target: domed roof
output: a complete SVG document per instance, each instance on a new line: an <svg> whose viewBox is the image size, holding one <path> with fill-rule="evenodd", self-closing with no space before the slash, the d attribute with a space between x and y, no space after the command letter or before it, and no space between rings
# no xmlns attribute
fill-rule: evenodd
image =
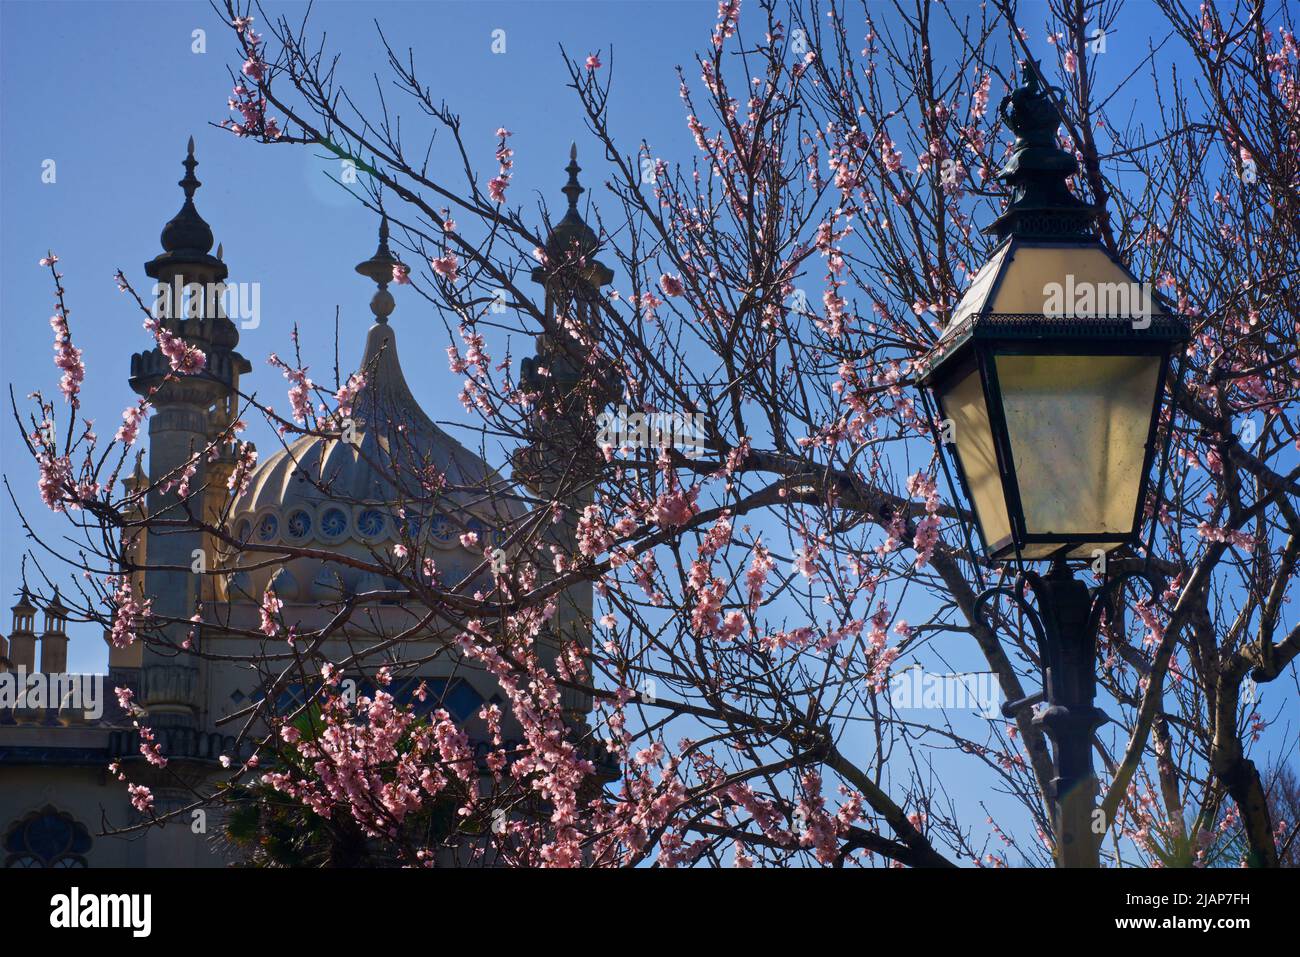
<svg viewBox="0 0 1300 957"><path fill-rule="evenodd" d="M357 269L377 280L380 286L371 305L377 319L368 333L360 370L366 381L353 400L351 418L341 437L309 435L300 437L261 463L233 507L231 525L236 538L261 544L277 543L338 549L350 542L367 551L380 542L428 538L436 545L459 548L459 536L465 531L479 531L481 546L504 537L502 530L509 519L526 511L509 493L501 477L485 462L437 426L419 406L406 381L399 361L395 333L387 320L394 301L386 286L392 271L377 268L381 259L397 263L387 250L385 222L378 253Z"/></svg>
<svg viewBox="0 0 1300 957"><path fill-rule="evenodd" d="M163 249L168 252L181 251L207 253L214 243L213 233L209 225L198 213L193 201L194 191L203 184L194 176L194 169L198 165L194 155L194 144L192 136L188 142L187 156L183 164L186 169L186 175L178 184L184 189L186 198L180 212L164 226L160 239Z"/></svg>
<svg viewBox="0 0 1300 957"><path fill-rule="evenodd" d="M456 487L480 487L497 479L491 467L428 419L410 391L399 363L394 330L385 322L376 322L369 331L361 369L367 380L353 402L355 441L312 435L302 436L267 459L255 471L247 490L237 499L234 514L247 515L269 506L283 507L296 502L340 501L361 504L389 504L429 498L420 481L440 474L452 496Z"/></svg>
<svg viewBox="0 0 1300 957"><path fill-rule="evenodd" d="M209 255L214 242L213 230L198 212L194 202L195 191L202 185L193 172L198 164L194 154L194 139L190 137L187 144L187 155L183 163L186 173L178 183L184 191L185 199L180 211L164 225L160 238L163 252L145 265L146 274L155 279L161 278L163 270L178 265L206 265L214 271L216 281L227 277L226 265L219 258Z"/></svg>

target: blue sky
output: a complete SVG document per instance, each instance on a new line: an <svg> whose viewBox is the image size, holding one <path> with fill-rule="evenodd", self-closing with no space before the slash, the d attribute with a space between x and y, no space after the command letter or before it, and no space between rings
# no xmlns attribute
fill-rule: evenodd
<svg viewBox="0 0 1300 957"><path fill-rule="evenodd" d="M98 416L100 435L112 433L119 412L136 399L127 384L129 354L150 344L137 313L117 291L111 277L119 267L146 293L142 264L159 252L159 229L181 206L178 181L187 137L194 135L199 160L197 205L223 246L231 280L261 283L261 326L242 332L241 351L254 362L249 384L284 407L284 379L264 361L269 351L286 351L294 322L303 330L305 357L320 380L332 366L334 309L340 309L340 354L345 367L358 360L369 320L370 284L352 270L375 249L375 218L324 176L338 164L303 146L272 148L244 142L211 125L227 117L228 66L237 62L230 36L207 3L3 3L0 9L0 375L20 399L35 388L57 394L50 333L52 283L36 261L50 248L61 257L75 341L88 361L83 407ZM464 119L464 134L482 173L490 176L497 127L512 129L516 163L510 198L532 211L539 192L555 207L571 140L578 141L584 181L599 201L601 160L588 138L560 56L559 44L580 58L598 50L616 73L611 113L626 148L643 138L672 163L691 157L674 71L706 43L716 15L716 0L692 2L322 3L314 9L314 25L343 56L342 73L363 97L374 91L369 73L384 70L383 51L372 21L378 18L395 47L414 46L421 75ZM466 422L457 397L461 381L447 370L443 325L407 290L398 290L394 320L408 377L421 405L438 421ZM65 521L40 505L33 468L7 415L0 431L0 465L37 532L51 541L66 533ZM10 597L18 584L25 541L16 514L0 507L0 629L8 631ZM1126 71L1148 43L1142 28L1152 10L1132 3L1110 50ZM70 670L102 670L106 647L94 629L72 628ZM447 151L434 148L432 179L455 174ZM947 657L954 670L981 666L967 648ZM207 30L207 53L192 53L193 30ZM41 183L42 163L57 163L57 182ZM1041 29L1031 29L1032 44L1051 62ZM506 32L506 53L492 53L492 32ZM254 422L254 439L270 450L275 440ZM1024 3L1025 22L1037 26L1044 19ZM292 18L302 4L273 4Z"/></svg>
<svg viewBox="0 0 1300 957"><path fill-rule="evenodd" d="M352 267L375 250L375 218L337 185L338 160L302 146L265 147L238 139L212 125L225 119L234 41L207 2L5 2L0 5L0 136L5 144L0 160L0 373L21 400L34 389L55 390L48 318L53 299L49 274L35 264L48 248L60 255L74 341L84 352L88 371L82 409L99 417L101 432L112 432L119 412L136 399L127 384L130 354L150 344L137 313L117 291L111 276L120 267L143 295L151 288L141 266L160 251L158 232L180 207L185 142L194 135L199 163L197 205L223 247L231 281L261 284L261 325L241 332L241 350L255 365L245 384L283 407L284 380L264 362L270 351L287 352L293 323L301 328L305 356L320 380L332 366L334 310L340 309L340 355L345 366L360 357L372 288ZM616 78L610 107L616 134L630 151L643 138L668 161L688 161L694 153L677 93L676 66L689 67L716 22L714 1L548 2L324 2L314 8L312 24L343 57L340 72L363 103L374 100L371 74L385 68L376 19L396 48L414 47L421 76L464 120L464 136L484 177L492 174L496 128L509 127L516 165L509 199L534 212L539 197L558 205L569 143L577 141L587 197L600 205L601 165L561 63L560 45L577 58L598 50ZM436 420L468 421L456 397L460 380L445 368L443 325L409 292L400 290L394 323L417 399ZM63 520L40 506L32 467L14 428L0 429L0 460L30 523L47 539L64 533ZM6 603L20 580L22 529L10 509L0 510L0 602ZM69 664L85 668L105 657L101 641L73 641ZM432 173L458 182L454 156L435 146ZM270 8L294 19L307 5L287 3ZM207 53L192 52L195 29L206 30ZM505 30L506 53L492 52L495 30ZM46 160L56 162L56 182L41 182ZM958 3L952 8L978 16L977 3ZM872 12L888 20L891 6L880 2Z"/></svg>
<svg viewBox="0 0 1300 957"><path fill-rule="evenodd" d="M3 156L0 160L0 262L0 370L20 400L37 387L49 393L56 383L48 321L53 300L49 275L35 263L50 247L61 257L75 343L84 351L88 369L82 408L99 416L101 432L135 398L127 384L130 354L149 344L138 314L116 290L111 275L120 267L143 294L150 289L141 265L159 252L159 231L181 206L180 179L187 136L194 135L202 185L195 202L223 246L231 280L261 283L261 325L241 333L241 351L255 363L249 384L283 407L283 379L264 363L269 351L287 351L292 324L300 325L306 358L321 379L332 366L334 308L340 308L340 354L345 365L360 359L373 287L352 269L376 248L375 218L325 176L339 165L304 147L267 148L239 140L211 125L225 118L234 42L207 3L5 3L0 6ZM553 207L560 202L569 142L577 140L588 186L598 185L599 168L560 57L559 43L579 57L614 46L619 82L615 102L624 135L656 141L684 137L674 71L708 34L717 8L711 3L323 3L312 19L344 53L343 70L363 95L384 54L372 21L379 19L393 45L412 44L426 79L464 118L465 137L490 175L497 127L511 128L517 159L511 197L533 210L539 191ZM446 369L443 326L400 290L394 320L411 384L425 410L438 420L464 421L458 379ZM34 472L13 426L0 430L2 467L34 528L47 538L64 534L63 520L43 509L35 493ZM22 529L12 509L0 509L0 597L6 631L10 596L21 579ZM107 660L99 636L74 630L69 666L94 669ZM206 29L208 53L192 53L194 29ZM42 163L56 161L56 183L41 183ZM492 53L492 32L505 30L506 53ZM435 149L434 175L454 173L437 165L448 157ZM292 16L306 6L284 3L273 8Z"/></svg>

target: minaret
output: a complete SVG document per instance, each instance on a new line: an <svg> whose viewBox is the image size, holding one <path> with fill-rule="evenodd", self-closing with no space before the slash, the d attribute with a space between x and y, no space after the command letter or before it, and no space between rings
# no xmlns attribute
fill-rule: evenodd
<svg viewBox="0 0 1300 957"><path fill-rule="evenodd" d="M151 487L145 506L150 517L184 521L187 513L178 506L175 488L163 493L158 486L169 477L176 478L193 455L200 455L198 468L188 484L194 495L208 480L205 450L215 429L225 423L240 376L251 366L236 350L240 333L219 305L228 271L223 260L210 254L214 235L194 205L194 193L201 184L193 174L197 164L192 137L183 164L186 174L179 182L185 197L181 211L163 227L160 241L164 251L144 266L146 274L157 282L154 293L161 305L159 316L163 327L206 354L205 368L196 375L172 375L169 359L156 347L132 356L130 384L138 394L149 397L155 410L149 421L148 479ZM143 650L140 700L167 754L182 757L192 749L201 705L198 658L147 647ZM154 617L177 620L164 629L171 643L179 647L189 632L188 622L205 587L200 576L190 572L196 552L209 546L201 532L174 528L149 532L145 545L150 565L156 567L144 574L143 593L152 600ZM189 507L196 516L211 514L204 501L192 500ZM207 568L216 567L216 555L205 555ZM188 307L176 292L185 289ZM171 566L177 570L161 570L155 566ZM212 494L225 494L224 486Z"/></svg>
<svg viewBox="0 0 1300 957"><path fill-rule="evenodd" d="M595 259L600 239L579 213L578 202L584 188L579 184L576 147L572 145L564 189L569 208L545 241L545 263L532 271L532 279L544 287L547 328L536 339L536 355L521 360L521 387L537 396L530 422L530 443L515 456L515 470L539 499L555 503L563 512L563 521L549 525L547 542L570 556L576 555L576 523L583 509L594 502L594 484L599 472L601 456L595 440L595 420L614 395L607 384L585 380L582 367L593 342L599 342L601 326L599 311L601 287L612 282L613 272ZM593 603L591 583L585 582L566 590L560 597L552 631L561 644L576 640L590 647ZM565 691L564 705L575 717L590 710L589 696ZM573 324L589 342L576 338L563 326ZM549 556L543 556L543 568L550 568Z"/></svg>
<svg viewBox="0 0 1300 957"><path fill-rule="evenodd" d="M67 655L68 637L66 633L67 609L62 603L59 591L56 587L51 601L46 605L44 629L40 637L41 649L41 672L48 675L65 673L67 669Z"/></svg>
<svg viewBox="0 0 1300 957"><path fill-rule="evenodd" d="M36 608L32 603L26 587L21 590L18 603L12 607L13 616L8 655L10 670L15 671L22 668L29 672L35 671L35 652L36 638L34 627Z"/></svg>

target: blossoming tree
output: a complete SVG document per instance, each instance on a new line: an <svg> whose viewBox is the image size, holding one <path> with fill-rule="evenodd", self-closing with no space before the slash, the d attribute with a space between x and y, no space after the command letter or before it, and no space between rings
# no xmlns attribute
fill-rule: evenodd
<svg viewBox="0 0 1300 957"><path fill-rule="evenodd" d="M253 144L325 146L363 171L356 198L390 217L405 254L393 277L451 320L450 366L484 432L524 449L561 445L582 464L539 486L517 458L514 481L530 512L508 528L510 555L491 564L492 587L471 593L442 582L416 546L364 565L399 586L339 603L412 602L455 624L446 641L500 684L505 706L484 706L492 747L481 757L446 710L422 718L384 691L399 660L326 661L313 652L324 630L302 629L271 590L262 597L261 633L287 639L313 701L282 714L269 693L254 710L224 786L194 799L227 807L237 841L256 833L257 859L428 862L453 849L460 863L582 866L796 864L934 866L1051 863L1050 749L1027 709L1011 720L927 721L891 698L891 681L947 641L978 654L1006 700L1023 698L1039 652L1013 617L975 615L976 586L1004 573L967 551L911 375L990 247L979 231L1005 201L992 176L1009 142L994 104L1034 29L1007 0L974 8L905 3L882 25L872 4L725 2L678 90L695 155L672 162L611 132L612 50L566 58L576 109L606 153L605 181L588 210L618 280L587 309L542 303L521 279L536 268L584 275L596 248L547 248L548 216L529 216L510 191L516 157L506 128L490 143L469 142L408 55L381 39L408 113L351 97L305 23L257 25L241 4L225 7L241 63L225 126ZM1249 756L1277 709L1262 707L1261 687L1285 695L1300 640L1287 600L1300 550L1295 277L1300 271L1300 51L1288 23L1268 21L1257 3L1189 11L1175 0L1156 0L1172 39L1121 70L1103 59L1117 9L1087 0L1050 0L1045 29L1055 51L1064 144L1079 160L1074 192L1102 207L1101 241L1177 306L1194 327L1183 380L1160 427L1171 441L1171 468L1147 508L1157 527L1154 554L1121 550L1111 567L1150 563L1165 585L1157 596L1126 595L1108 618L1096 667L1115 722L1098 733L1107 857L1114 863L1275 864L1293 849L1298 823L1270 813L1270 782ZM150 527L114 490L150 401L127 408L110 443L78 424L83 368L51 255L58 304L53 324L62 400L39 398L26 430L45 503L86 529L109 564L129 562L120 542ZM290 383L288 419L246 395L244 416L264 414L283 435L338 431L367 370L325 390L294 360L272 357ZM158 640L161 621L121 571L90 590L81 612L125 642ZM691 448L627 437L598 442L600 414L621 405L633 415L697 416L704 430ZM570 641L552 667L535 652L565 587L593 582L592 642ZM518 374L505 335L548 336L572 379L563 391ZM974 768L1021 807L983 825L982 794L944 786L938 758ZM176 378L203 374L202 351L147 321ZM424 123L464 176L434 179L414 123ZM1133 91L1154 82L1159 93L1144 125L1126 125ZM559 701L566 690L592 697L591 725L567 721ZM352 701L338 691L350 670L374 675L380 691ZM230 495L248 481L255 461L237 450ZM184 521L230 539L219 520L192 514ZM140 716L145 759L166 764ZM555 523L571 526L572 551L553 547ZM1177 59L1200 71L1195 86L1168 66ZM523 738L503 744L501 721L518 721ZM136 807L150 813L149 790L132 784ZM241 420L216 440L240 446ZM172 477L183 500L190 473Z"/></svg>

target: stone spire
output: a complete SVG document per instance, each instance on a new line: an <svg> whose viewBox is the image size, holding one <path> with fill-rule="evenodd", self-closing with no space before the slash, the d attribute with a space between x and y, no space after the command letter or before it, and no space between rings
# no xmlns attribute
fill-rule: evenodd
<svg viewBox="0 0 1300 957"><path fill-rule="evenodd" d="M406 382L399 359L395 332L388 320L395 308L395 300L388 287L393 277L394 268L403 265L389 247L389 223L387 217L382 216L379 232L379 244L375 254L355 267L357 272L375 282L379 287L369 303L375 321L368 332L360 370L366 376L366 382L354 400L354 407L362 419L372 419L375 427L384 428L388 424L404 424L428 431L438 431L435 425L422 410Z"/></svg>
<svg viewBox="0 0 1300 957"><path fill-rule="evenodd" d="M198 212L194 202L194 195L201 183L193 173L198 163L194 154L194 139L190 137L187 144L187 154L182 163L186 173L178 183L183 189L185 198L181 209L163 228L160 239L163 252L144 267L146 274L155 279L162 278L160 274L170 265L179 263L206 266L213 274L211 281L219 281L227 276L226 268L219 258L208 255L215 241L211 228Z"/></svg>
<svg viewBox="0 0 1300 957"><path fill-rule="evenodd" d="M180 212L164 226L160 239L164 251L143 266L147 275L157 281L154 289L155 313L167 329L203 351L207 360L201 376L189 376L183 390L193 391L195 382L208 379L215 388L212 403L226 397L238 388L238 377L252 367L236 350L239 340L239 329L224 313L221 305L226 289L227 265L207 251L213 246L213 232L194 206L194 193L201 184L195 176L194 140L191 136L184 161L185 175L178 183L186 196ZM170 361L156 348L132 357L131 385L139 394L152 396L152 390L171 374Z"/></svg>
<svg viewBox="0 0 1300 957"><path fill-rule="evenodd" d="M13 617L7 656L12 670L23 668L30 672L34 671L36 666L36 636L34 628L37 609L33 603L26 587L21 590L18 603L12 607Z"/></svg>
<svg viewBox="0 0 1300 957"><path fill-rule="evenodd" d="M62 603L58 587L46 607L45 628L40 637L41 649L40 671L46 674L57 674L67 672L67 646L69 641L66 630L68 608Z"/></svg>
<svg viewBox="0 0 1300 957"><path fill-rule="evenodd" d="M568 201L567 213L545 239L545 263L531 271L532 278L546 289L545 311L548 318L548 330L537 337L536 357L524 357L521 364L521 386L535 392L551 391L554 399L569 394L580 377L569 341L558 341L554 332L557 316L573 320L589 331L593 339L599 339L600 320L598 310L601 287L613 281L613 272L594 258L599 246L599 236L585 221L578 209L578 199L585 190L579 183L576 144L571 144L567 183L563 188Z"/></svg>
<svg viewBox="0 0 1300 957"><path fill-rule="evenodd" d="M8 645L1 636L0 639L0 668L0 672L7 670L16 670L20 665L30 672L35 669L35 641L34 622L37 609L32 602L27 589L24 585L19 594L19 600L12 608L12 627Z"/></svg>
<svg viewBox="0 0 1300 957"><path fill-rule="evenodd" d="M544 244L545 262L531 272L532 279L546 288L546 313L549 319L565 315L578 321L598 338L599 320L596 307L601 287L613 281L613 272L594 258L600 246L598 234L585 221L578 209L578 199L585 190L579 183L576 144L571 144L569 165L565 168L569 177L563 189L568 201L568 208L563 218L552 229ZM522 384L529 389L543 385L537 378L537 365L556 351L556 343L550 341L551 335L538 336L537 359L525 357L521 368ZM573 377L566 360L550 363L547 376L556 388L565 389L564 375Z"/></svg>
<svg viewBox="0 0 1300 957"><path fill-rule="evenodd" d="M1092 238L1098 209L1073 196L1066 181L1079 171L1075 156L1057 146L1056 135L1062 119L1053 92L1060 91L1042 81L1039 64L1029 59L1022 66L1022 85L1004 97L999 106L999 113L1016 136L1012 156L996 177L1013 188L1009 207L983 232L995 234L1001 239L1010 235L1037 240L1079 241Z"/></svg>
<svg viewBox="0 0 1300 957"><path fill-rule="evenodd" d="M13 617L13 631L34 632L34 617L37 610L31 599L28 589L24 586L19 593L19 601L12 607Z"/></svg>
<svg viewBox="0 0 1300 957"><path fill-rule="evenodd" d="M553 228L544 245L547 262L532 271L532 278L538 283L547 285L573 271L570 267L577 265L582 283L594 289L612 282L613 272L593 258L599 247L599 238L594 230L583 218L578 208L579 197L585 190L577 178L582 169L577 162L577 150L575 142L570 148L570 162L565 168L569 178L562 190L567 197L568 205L565 215Z"/></svg>

